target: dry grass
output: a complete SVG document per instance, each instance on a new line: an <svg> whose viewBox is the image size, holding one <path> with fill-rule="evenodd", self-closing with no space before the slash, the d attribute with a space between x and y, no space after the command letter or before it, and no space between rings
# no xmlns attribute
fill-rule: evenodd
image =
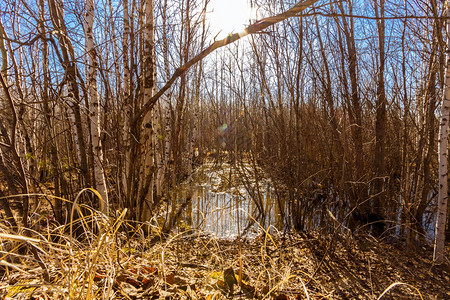
<svg viewBox="0 0 450 300"><path fill-rule="evenodd" d="M107 217L97 210L81 205L75 201L71 224L64 226L47 225L39 232L34 231L14 233L6 226L0 227L0 269L1 273L0 296L5 299L155 299L164 298L215 299L232 297L269 299L446 299L450 299L449 274L445 269L433 278L426 279L430 272L430 260L416 255L414 267L407 264L412 259L398 249L370 238L361 237L357 240L348 236L338 236L332 244L329 236L311 235L292 235L285 239L264 229L258 238L242 240L242 253L236 240L219 240L208 237L201 232L180 233L163 237L160 228L150 223L131 225L125 219L126 211L121 211L114 217ZM232 270L239 274L240 267L242 272L241 285L236 287L225 274L223 270ZM150 238L144 235L144 225L151 234ZM414 276L418 270L426 274L422 277Z"/></svg>

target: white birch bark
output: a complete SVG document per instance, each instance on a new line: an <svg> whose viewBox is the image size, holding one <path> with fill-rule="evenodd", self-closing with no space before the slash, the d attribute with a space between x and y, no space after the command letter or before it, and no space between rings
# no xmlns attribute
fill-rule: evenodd
<svg viewBox="0 0 450 300"><path fill-rule="evenodd" d="M445 233L447 212L448 190L448 132L450 105L450 55L449 51L450 45L450 20L448 19L450 16L450 12L447 1L447 13L446 28L447 40L446 65L443 92L443 98L441 106L439 141L439 191L438 206L435 233L435 237L434 260L436 264L441 264L444 262L445 246Z"/></svg>
<svg viewBox="0 0 450 300"><path fill-rule="evenodd" d="M100 207L102 212L106 214L108 213L108 198L106 182L103 165L103 156L100 135L100 107L98 94L97 79L98 65L97 56L94 44L93 30L94 18L94 0L86 0L86 25L85 29L86 41L86 50L88 54L88 68L87 73L88 95L90 103L91 136L92 145L92 149L94 156L94 170L95 188L101 196L101 200Z"/></svg>
<svg viewBox="0 0 450 300"><path fill-rule="evenodd" d="M162 187L168 167L170 157L171 141L172 132L171 129L171 114L170 112L171 108L170 97L168 97L166 106L165 111L165 131L164 129L165 135L164 157L164 160L163 165L159 179L159 183ZM166 183L165 188L167 185Z"/></svg>
<svg viewBox="0 0 450 300"><path fill-rule="evenodd" d="M155 182L156 194L159 199L162 196L161 173L163 167L162 164L163 160L162 145L162 141L163 129L162 125L164 119L163 119L161 103L157 103L155 111L155 115L154 126L155 130L154 139L154 150L155 154L156 172Z"/></svg>
<svg viewBox="0 0 450 300"><path fill-rule="evenodd" d="M157 193L158 197L162 196L164 190L167 185L168 184L164 185L165 180L165 176L168 164L170 154L171 124L170 122L171 118L170 113L171 107L171 96L169 91L167 98L167 101L159 104L160 110L160 121L161 141L161 145L163 149L164 153L158 153L161 157L158 163L158 168L156 176L156 181ZM167 26L166 22L167 18L167 4L168 0L164 0L162 16L163 45L162 43L163 53L164 69L167 81L170 77L169 65L168 52L168 47Z"/></svg>
<svg viewBox="0 0 450 300"><path fill-rule="evenodd" d="M155 166L154 167L153 126L152 118L153 112L150 111L145 114L143 119L142 152L144 163L142 171L143 172L139 189L140 191L138 200L137 211L138 218L145 219L148 215L148 209L151 205L154 181L153 175ZM143 82L144 92L143 103L147 103L153 96L155 89L155 61L154 57L155 53L154 44L154 0L145 0L144 17L144 25L143 70Z"/></svg>
<svg viewBox="0 0 450 300"><path fill-rule="evenodd" d="M76 164L79 165L81 161L81 148L79 142L78 132L76 126L76 119L72 103L72 98L69 103L69 109L66 110L68 124L69 124L70 131L72 134L71 138L74 146L75 146L75 155L77 155L73 158L76 159ZM66 98L70 98L69 86L68 88L63 90L63 96Z"/></svg>

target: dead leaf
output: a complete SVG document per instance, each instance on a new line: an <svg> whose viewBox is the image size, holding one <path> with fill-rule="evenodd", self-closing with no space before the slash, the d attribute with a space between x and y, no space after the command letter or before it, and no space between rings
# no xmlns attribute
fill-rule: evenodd
<svg viewBox="0 0 450 300"><path fill-rule="evenodd" d="M157 272L157 269L156 268L145 265L143 265L139 268L141 268L141 272L144 274L152 274Z"/></svg>
<svg viewBox="0 0 450 300"><path fill-rule="evenodd" d="M242 281L240 286L242 291L245 293L250 294L254 294L255 290L255 288L249 285Z"/></svg>
<svg viewBox="0 0 450 300"><path fill-rule="evenodd" d="M287 295L283 294L279 294L273 298L276 300L289 300L289 297Z"/></svg>
<svg viewBox="0 0 450 300"><path fill-rule="evenodd" d="M133 278L130 277L126 279L126 281L129 285L130 284L136 288L140 288L142 284L140 284L142 283Z"/></svg>
<svg viewBox="0 0 450 300"><path fill-rule="evenodd" d="M180 277L176 276L175 276L174 280L174 284L181 285L186 285L187 283L188 282L184 279Z"/></svg>
<svg viewBox="0 0 450 300"><path fill-rule="evenodd" d="M233 268L229 268L224 271L224 280L228 287L228 289L232 294L234 290L234 285L238 284Z"/></svg>
<svg viewBox="0 0 450 300"><path fill-rule="evenodd" d="M121 285L121 292L122 294L127 296L127 298L135 298L137 295L137 290L133 285L129 284L126 282L122 282Z"/></svg>
<svg viewBox="0 0 450 300"><path fill-rule="evenodd" d="M133 278L124 274L122 274L116 277L116 282L120 284L120 283L124 283L124 282L129 284L136 288L137 288L141 287L142 283Z"/></svg>
<svg viewBox="0 0 450 300"><path fill-rule="evenodd" d="M96 273L93 279L95 283L96 282L103 280L106 276L101 274Z"/></svg>
<svg viewBox="0 0 450 300"><path fill-rule="evenodd" d="M170 273L172 274L167 275L165 278L166 283L170 285L173 285L175 282L175 273Z"/></svg>
<svg viewBox="0 0 450 300"><path fill-rule="evenodd" d="M126 275L122 274L120 275L118 275L115 279L117 283L121 283L126 281L127 277Z"/></svg>
<svg viewBox="0 0 450 300"><path fill-rule="evenodd" d="M217 280L216 286L218 287L216 288L222 291L225 291L225 293L228 289L228 285L222 280Z"/></svg>

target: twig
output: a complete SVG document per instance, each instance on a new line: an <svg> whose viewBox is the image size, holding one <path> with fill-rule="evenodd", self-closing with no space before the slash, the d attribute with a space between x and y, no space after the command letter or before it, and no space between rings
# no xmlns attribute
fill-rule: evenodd
<svg viewBox="0 0 450 300"><path fill-rule="evenodd" d="M318 1L319 0L308 0L301 2L299 2L287 11L274 16L261 19L250 25L241 32L239 33L231 34L223 40L216 41L209 46L183 65L176 69L173 75L163 87L152 97L147 101L139 111L137 111L131 123L133 127L137 125L139 121L147 112L151 110L159 98L172 86L176 79L182 75L192 66L204 58L217 49L232 43L247 35L260 32L266 28L284 20L297 15L305 9Z"/></svg>

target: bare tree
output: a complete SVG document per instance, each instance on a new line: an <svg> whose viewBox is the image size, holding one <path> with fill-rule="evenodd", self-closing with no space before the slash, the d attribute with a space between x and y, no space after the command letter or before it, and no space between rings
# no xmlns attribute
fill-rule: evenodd
<svg viewBox="0 0 450 300"><path fill-rule="evenodd" d="M98 93L97 78L98 64L97 53L94 42L94 15L95 13L93 0L86 0L86 12L85 16L86 20L85 30L86 40L86 51L88 55L88 59L87 82L90 111L91 131L91 143L94 159L93 164L95 187L99 193L102 199L101 200L100 206L103 213L107 214L109 209L109 205L106 181L103 166L103 151L102 151L100 135L101 130L100 125L101 125L100 118L102 114Z"/></svg>
<svg viewBox="0 0 450 300"><path fill-rule="evenodd" d="M83 180L83 184L89 186L91 182L91 180L88 168L88 162L86 148L85 133L83 129L83 120L82 120L80 87L78 83L79 76L80 76L76 62L74 47L67 30L62 7L55 0L51 0L48 2L50 15L53 26L58 39L61 52L61 63L66 73L65 76L65 84L67 84L68 98L69 98L68 102L72 112L73 122L75 129L75 143L80 164L80 169ZM82 90L86 90L86 88L82 86Z"/></svg>
<svg viewBox="0 0 450 300"><path fill-rule="evenodd" d="M447 6L446 35L446 41L447 47L446 58L445 75L443 91L443 97L441 105L440 120L439 145L439 194L437 216L436 223L435 238L434 259L436 264L441 264L444 262L445 246L445 234L447 213L448 191L448 132L450 112L450 56L449 52L450 44L450 22L448 18L450 18L450 10Z"/></svg>
<svg viewBox="0 0 450 300"><path fill-rule="evenodd" d="M387 102L385 88L385 66L386 62L385 53L385 0L374 0L375 16L377 17L378 43L379 50L377 92L377 99L375 105L376 109L375 134L375 153L374 160L375 182L374 191L376 195L373 210L378 222L375 227L377 235L381 235L384 230L384 219L385 219L383 210L385 195L385 183L386 179L385 168L385 150L387 123L387 114L386 110Z"/></svg>

